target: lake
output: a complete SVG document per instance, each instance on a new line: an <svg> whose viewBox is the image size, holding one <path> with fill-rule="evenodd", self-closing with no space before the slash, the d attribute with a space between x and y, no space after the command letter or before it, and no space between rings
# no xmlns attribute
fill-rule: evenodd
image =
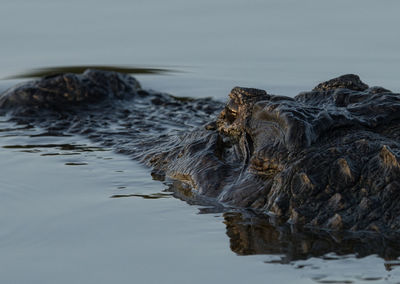
<svg viewBox="0 0 400 284"><path fill-rule="evenodd" d="M117 154L80 136L57 137L41 135L43 130L35 127L25 128L8 121L8 117L0 117L0 283L9 283L297 283L400 283L400 259L391 254L384 244L369 243L374 249L368 251L352 241L345 242L333 234L329 249L320 247L316 252L309 244L318 244L312 235L302 235L281 230L247 211L221 211L205 205L190 205L172 196L167 184L151 179L150 170L125 156ZM166 92L179 96L211 97L225 102L231 88L238 85L265 89L271 93L293 96L299 92L310 89L320 82L347 73L357 73L368 85L378 85L399 92L398 68L400 64L399 1L342 0L262 1L193 1L173 0L169 1L137 0L96 1L2 0L0 12L0 92L17 83L47 72L75 69L79 66L105 66L111 69L122 68L133 74L145 88Z"/></svg>

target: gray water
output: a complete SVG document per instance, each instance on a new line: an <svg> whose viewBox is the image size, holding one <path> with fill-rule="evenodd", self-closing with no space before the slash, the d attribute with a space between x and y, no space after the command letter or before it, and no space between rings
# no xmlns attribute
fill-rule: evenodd
<svg viewBox="0 0 400 284"><path fill-rule="evenodd" d="M280 283L400 283L399 259L383 258L374 254L360 258L355 252L339 256L333 252L320 256L284 261L285 253L268 253L243 255L237 250L228 228L226 213L214 211L199 205L190 205L172 197L165 184L152 180L149 171L129 158L92 144L83 137L57 137L39 136L41 129L19 129L2 116L0 126L0 283ZM380 85L399 92L398 68L400 64L399 1L327 1L323 0L287 1L177 1L103 1L1 0L0 13L0 91L40 71L66 66L118 66L124 68L161 69L166 71L136 75L144 87L168 92L178 96L211 97L224 100L234 85L262 88L274 93L292 96L303 90L308 90L319 82L344 73L357 73L369 85Z"/></svg>

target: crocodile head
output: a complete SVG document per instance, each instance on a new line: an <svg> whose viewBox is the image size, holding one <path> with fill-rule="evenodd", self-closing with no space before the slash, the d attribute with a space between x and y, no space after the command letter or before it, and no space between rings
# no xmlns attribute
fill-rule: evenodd
<svg viewBox="0 0 400 284"><path fill-rule="evenodd" d="M255 208L280 217L285 221L332 229L371 230L400 229L400 204L396 201L400 196L400 168L399 164L400 146L400 96L380 87L370 88L355 75L345 75L320 84L311 91L302 93L293 98L268 94L263 90L235 87L230 94L230 99L214 124L183 136L177 147L168 152L163 161L163 169L170 177L187 181L199 194L217 198L221 202L234 206Z"/></svg>

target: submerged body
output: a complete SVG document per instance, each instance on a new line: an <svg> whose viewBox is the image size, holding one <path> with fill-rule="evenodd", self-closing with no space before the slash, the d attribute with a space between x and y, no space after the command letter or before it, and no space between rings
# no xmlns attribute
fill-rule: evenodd
<svg viewBox="0 0 400 284"><path fill-rule="evenodd" d="M45 128L48 132L79 133L144 162L153 168L154 177L161 179L168 178L179 181L179 190L188 196L194 193L196 197L240 208L251 208L277 216L281 220L313 227L353 231L370 230L385 233L397 233L400 229L400 168L399 164L400 148L400 95L379 87L368 88L356 75L346 75L320 84L310 92L302 93L293 98L267 94L262 90L243 88L234 88L226 105L210 99L199 99L177 98L169 95L141 89L139 83L131 77L113 72L89 70L82 75L62 74L23 84L5 92L0 99L0 110L12 113L12 119L22 123L33 123Z"/></svg>

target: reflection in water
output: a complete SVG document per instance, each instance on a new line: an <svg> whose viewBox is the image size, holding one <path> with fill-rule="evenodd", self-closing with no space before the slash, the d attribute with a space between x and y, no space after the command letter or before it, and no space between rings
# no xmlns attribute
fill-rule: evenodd
<svg viewBox="0 0 400 284"><path fill-rule="evenodd" d="M332 253L339 256L352 254L358 257L364 257L370 255L375 254L387 260L395 260L400 254L400 244L395 240L389 240L377 234L363 232L359 233L340 233L317 230L298 229L285 225L274 225L266 215L262 215L249 211L241 211L237 212L224 212L224 221L230 241L230 246L233 251L240 255L262 254L275 255L282 255L281 263L289 263L292 261L306 259L313 257L321 257L324 259L335 259L335 256L327 256L327 254ZM394 261L394 265L398 264Z"/></svg>
<svg viewBox="0 0 400 284"><path fill-rule="evenodd" d="M133 197L139 197L145 199L156 199L169 198L173 195L165 193L154 193L152 194L119 194L113 195L109 198L116 198Z"/></svg>
<svg viewBox="0 0 400 284"><path fill-rule="evenodd" d="M190 204L200 206L198 214L208 214L223 213L226 232L230 240L230 249L238 255L251 255L260 254L281 256L279 263L286 264L299 260L305 260L315 256L327 260L341 258L345 255L353 255L360 257L375 255L392 262L387 262L386 269L400 264L396 260L400 255L400 243L393 237L389 238L372 232L342 233L331 231L295 227L262 213L251 210L247 210L225 207L211 199L194 194L188 185L180 181L163 181L169 187L164 191L173 194L171 195ZM153 179L157 179L157 175L153 175Z"/></svg>
<svg viewBox="0 0 400 284"><path fill-rule="evenodd" d="M63 153L56 152L53 152L49 153L44 153L39 155L42 156L58 156L62 155L63 156L76 155L80 155L80 153L72 152L61 152ZM30 152L28 151L19 151L22 152ZM42 152L39 150L35 151L38 152Z"/></svg>
<svg viewBox="0 0 400 284"><path fill-rule="evenodd" d="M395 268L400 266L400 261L398 260L390 260L385 262L385 267L387 271L390 271L394 269Z"/></svg>
<svg viewBox="0 0 400 284"><path fill-rule="evenodd" d="M8 145L2 146L3 148L10 149L33 149L39 152L38 148L53 148L58 149L62 151L69 151L84 152L105 151L107 150L101 147L88 146L83 144L29 144L27 145Z"/></svg>
<svg viewBox="0 0 400 284"><path fill-rule="evenodd" d="M82 162L69 162L65 163L65 165L70 166L75 166L88 165L88 163Z"/></svg>
<svg viewBox="0 0 400 284"><path fill-rule="evenodd" d="M16 149L20 152L31 153L41 153L40 156L70 156L81 155L82 153L93 152L103 152L108 150L102 147L90 146L83 144L69 144L67 143L63 144L53 143L47 144L34 144L12 145L5 145L1 148L10 149ZM84 161L71 161L64 163L67 166L85 166L89 164ZM29 135L29 137L37 137L46 136L48 135L39 134L35 135ZM46 152L42 153L44 149Z"/></svg>
<svg viewBox="0 0 400 284"><path fill-rule="evenodd" d="M64 66L50 67L38 68L30 70L13 75L4 79L16 79L35 78L63 73L77 73L75 74L83 73L87 69L92 69L114 71L124 73L132 74L151 75L159 74L174 73L181 72L179 71L170 69L158 68L141 67L127 66L113 66L91 65L84 65L80 66Z"/></svg>

